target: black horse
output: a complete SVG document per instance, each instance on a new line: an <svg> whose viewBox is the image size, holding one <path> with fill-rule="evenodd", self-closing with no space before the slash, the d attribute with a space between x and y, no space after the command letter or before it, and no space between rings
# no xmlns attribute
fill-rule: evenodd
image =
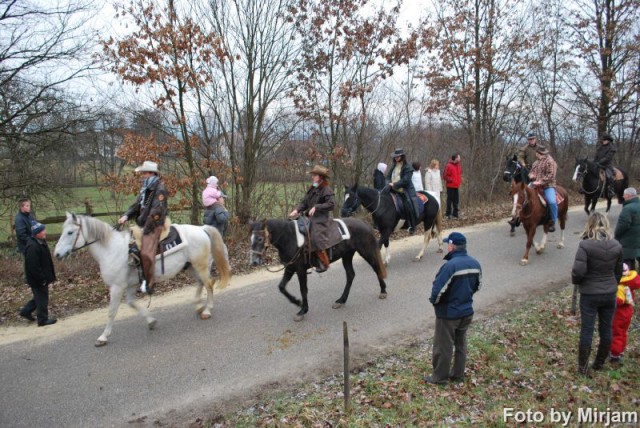
<svg viewBox="0 0 640 428"><path fill-rule="evenodd" d="M507 161L504 173L503 174L503 180L507 182L514 182L517 184L523 182L527 185L530 181L528 169L518 161L516 154L507 156ZM517 194L513 195L514 201L513 200L512 218L509 222L511 228L510 231L510 236L515 236L515 229L520 223L519 217L516 215L517 199Z"/></svg>
<svg viewBox="0 0 640 428"><path fill-rule="evenodd" d="M278 287L281 292L294 304L301 308L294 319L300 322L308 311L308 304L307 271L312 265L312 260L306 245L299 246L297 238L296 223L290 220L271 219L252 223L250 227L251 233L251 264L255 266L260 265L264 262L267 250L272 244L277 250L281 261L284 265L284 275ZM347 276L347 282L340 298L334 303L333 308L339 308L346 303L355 274L352 261L356 251L373 268L377 276L380 287L379 299L387 298L385 278L387 274L382 260L373 229L364 221L357 219L342 219L346 225L351 239L344 240L332 247L327 252L331 262L341 259ZM295 273L298 278L302 300L297 299L287 291L286 286Z"/></svg>
<svg viewBox="0 0 640 428"><path fill-rule="evenodd" d="M575 171L573 176L573 180L580 183L580 190L584 195L585 200L584 211L588 214L594 211L597 202L600 197L606 198L607 202L606 213L610 211L612 196L607 192L608 187L605 178L601 177L600 169L596 163L585 158L581 159L576 158ZM624 189L628 187L629 180L627 175L623 170L616 168L622 176L622 179L614 180L613 188L619 204L624 203L623 195Z"/></svg>
<svg viewBox="0 0 640 428"><path fill-rule="evenodd" d="M379 246L385 245L385 263L389 264L390 256L388 248L390 235L399 228L400 220L405 218L404 214L398 212L388 187L380 191L364 187L360 187L356 184L350 188L345 185L345 200L341 212L342 217L350 217L360 205L364 206L372 215L374 223L380 232ZM418 217L418 222L422 221L424 228L424 237L422 249L416 257L417 261L421 259L431 239L436 237L439 247L438 252L442 252L441 225L440 207L437 200L426 192L419 192L427 197L422 214ZM406 222L401 226L406 227Z"/></svg>

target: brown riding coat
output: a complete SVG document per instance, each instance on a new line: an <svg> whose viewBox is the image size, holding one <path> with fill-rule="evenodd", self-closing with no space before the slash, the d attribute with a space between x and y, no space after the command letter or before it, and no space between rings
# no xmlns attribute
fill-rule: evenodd
<svg viewBox="0 0 640 428"><path fill-rule="evenodd" d="M300 214L308 215L308 211L315 206L316 209L314 215L309 217L311 224L311 251L325 250L337 244L341 239L336 228L330 227L332 222L330 215L335 206L334 192L324 179L318 187L310 187L301 202L296 209Z"/></svg>

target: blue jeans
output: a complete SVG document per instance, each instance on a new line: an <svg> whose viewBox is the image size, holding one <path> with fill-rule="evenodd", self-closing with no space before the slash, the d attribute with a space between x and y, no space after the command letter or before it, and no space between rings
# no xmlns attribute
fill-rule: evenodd
<svg viewBox="0 0 640 428"><path fill-rule="evenodd" d="M558 206L556 200L556 189L553 187L549 187L544 189L544 195L550 209L551 221L556 222L558 217Z"/></svg>
<svg viewBox="0 0 640 428"><path fill-rule="evenodd" d="M600 339L600 346L605 347L610 347L612 339L612 327L613 319L616 307L616 292L607 294L580 294L581 326L579 344L580 347L591 347L595 323L596 315L598 318L598 328Z"/></svg>

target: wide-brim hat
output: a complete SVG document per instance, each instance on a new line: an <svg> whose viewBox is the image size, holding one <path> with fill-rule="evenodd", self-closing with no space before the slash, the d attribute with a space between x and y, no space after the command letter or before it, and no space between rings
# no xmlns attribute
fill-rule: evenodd
<svg viewBox="0 0 640 428"><path fill-rule="evenodd" d="M391 157L394 158L400 156L405 156L405 153L403 148L396 148L394 152L392 153Z"/></svg>
<svg viewBox="0 0 640 428"><path fill-rule="evenodd" d="M142 165L136 168L135 167L135 172L147 172L158 173L158 167L157 163L150 161L144 161Z"/></svg>
<svg viewBox="0 0 640 428"><path fill-rule="evenodd" d="M549 154L549 150L543 145L537 145L536 149L536 153L543 155Z"/></svg>
<svg viewBox="0 0 640 428"><path fill-rule="evenodd" d="M328 178L329 176L329 171L327 168L320 165L314 165L314 166L311 170L306 173L309 174L316 174L323 177Z"/></svg>
<svg viewBox="0 0 640 428"><path fill-rule="evenodd" d="M535 139L536 137L536 136L535 132L529 132L527 135L527 139Z"/></svg>

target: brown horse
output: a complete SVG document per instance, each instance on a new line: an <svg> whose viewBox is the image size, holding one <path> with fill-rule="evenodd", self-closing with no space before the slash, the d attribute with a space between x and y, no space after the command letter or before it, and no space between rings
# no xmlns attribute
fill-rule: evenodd
<svg viewBox="0 0 640 428"><path fill-rule="evenodd" d="M516 215L520 220L527 234L527 240L526 249L523 257L519 263L524 266L528 264L528 257L531 246L534 245L537 254L541 254L544 250L546 244L549 227L549 215L547 207L541 201L542 195L537 190L522 182L518 183L512 180L511 194L514 198L516 202ZM558 249L564 248L564 231L567 219L568 205L569 204L567 191L562 187L556 185L556 193L563 199L558 205L558 218L561 231L560 241L557 246ZM544 234L540 244L534 243L534 237L538 226L543 225Z"/></svg>

